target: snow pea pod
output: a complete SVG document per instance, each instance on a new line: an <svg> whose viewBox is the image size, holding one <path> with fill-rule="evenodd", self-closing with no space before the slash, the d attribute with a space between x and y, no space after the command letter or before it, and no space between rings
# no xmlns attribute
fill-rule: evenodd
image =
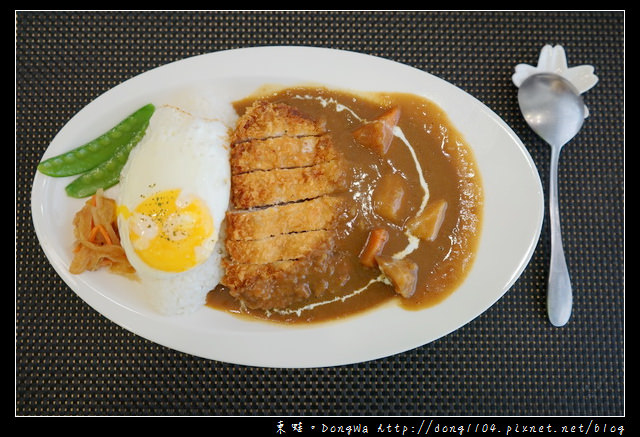
<svg viewBox="0 0 640 437"><path fill-rule="evenodd" d="M139 132L142 128L146 126L155 109L154 105L147 104L130 115L108 131L91 141L74 149L43 161L38 166L38 170L47 176L60 177L77 175L92 169L111 158L119 148L129 143Z"/></svg>
<svg viewBox="0 0 640 437"><path fill-rule="evenodd" d="M113 153L111 157L97 166L81 175L65 187L65 190L69 196L76 198L82 198L90 196L96 193L99 188L106 189L116 185L119 181L121 171L128 159L130 152L143 137L146 131L147 123L138 130L130 141L119 148Z"/></svg>

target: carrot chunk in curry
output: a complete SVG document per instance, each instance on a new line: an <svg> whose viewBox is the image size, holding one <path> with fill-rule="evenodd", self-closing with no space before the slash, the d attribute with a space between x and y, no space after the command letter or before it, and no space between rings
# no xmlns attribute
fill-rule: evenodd
<svg viewBox="0 0 640 437"><path fill-rule="evenodd" d="M387 230L383 228L378 228L373 230L369 233L368 238L363 249L360 254L360 260L363 265L367 267L376 267L376 256L380 255L389 237L389 234Z"/></svg>

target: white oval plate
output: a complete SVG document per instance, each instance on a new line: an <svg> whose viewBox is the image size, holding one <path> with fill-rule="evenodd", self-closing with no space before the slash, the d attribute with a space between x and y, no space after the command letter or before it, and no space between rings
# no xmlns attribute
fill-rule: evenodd
<svg viewBox="0 0 640 437"><path fill-rule="evenodd" d="M320 367L349 364L376 359L410 350L433 341L470 322L489 308L507 292L528 264L538 240L543 218L543 192L537 169L526 149L514 132L492 111L476 99L448 82L417 69L388 60L352 52L310 47L259 47L218 52L192 57L157 68L128 80L103 94L73 117L52 141L43 158L59 154L106 131L126 115L147 103L166 103L182 88L203 89L227 102L247 96L264 84L296 85L302 83L316 83L336 88L369 91L407 92L424 96L442 107L473 149L482 175L485 197L483 228L475 262L467 278L453 294L439 305L419 311L409 311L390 305L338 322L293 327L246 320L206 307L191 315L172 317L161 316L150 310L131 281L103 271L73 275L68 272L73 238L71 225L74 213L81 208L83 201L67 197L64 189L70 178L56 179L36 173L32 193L32 212L35 229L44 252L57 272L73 291L102 315L133 333L164 346L199 357L250 366L279 367Z"/></svg>

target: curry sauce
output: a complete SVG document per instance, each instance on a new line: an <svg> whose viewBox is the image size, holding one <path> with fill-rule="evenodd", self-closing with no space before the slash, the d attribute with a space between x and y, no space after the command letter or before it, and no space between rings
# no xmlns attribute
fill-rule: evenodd
<svg viewBox="0 0 640 437"><path fill-rule="evenodd" d="M346 187L340 194L344 201L337 225L337 242L330 255L315 260L296 276L296 271L289 272L289 276L265 285L273 288L273 292L301 283L316 291L308 298L287 307L267 310L252 309L231 295L226 287L220 286L210 292L207 301L208 306L236 314L289 323L308 323L345 317L394 301L408 310L416 310L436 304L452 293L464 279L472 265L481 229L483 198L481 179L472 151L441 109L431 101L416 95L396 93L355 93L318 87L295 87L260 94L234 103L236 111L241 114L258 99L285 103L314 118L323 120L337 150L347 162ZM386 238L381 255L390 258L406 259L417 265L417 280L415 290L409 298L398 295L378 266L364 265L360 257L372 231L384 230ZM354 132L392 109L399 114L390 144L383 153L366 145ZM434 210L429 236L415 237L411 227L417 216Z"/></svg>

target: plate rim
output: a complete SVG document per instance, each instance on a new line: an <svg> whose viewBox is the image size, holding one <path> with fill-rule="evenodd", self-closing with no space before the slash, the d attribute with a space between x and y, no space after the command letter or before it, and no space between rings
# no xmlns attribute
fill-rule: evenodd
<svg viewBox="0 0 640 437"><path fill-rule="evenodd" d="M485 300L485 305L479 312L461 321L457 327L446 330L422 343L404 345L389 353L363 354L360 360L353 356L317 359L312 360L298 359L258 359L238 354L227 357L219 354L201 350L198 343L189 343L181 346L174 343L172 339L164 340L149 335L147 330L141 329L139 323L141 319L151 327L157 327L167 322L145 312L123 307L122 304L99 293L92 296L90 292L77 290L85 284L78 281L63 269L62 261L55 247L51 247L42 237L43 229L38 221L39 195L43 189L40 184L46 184L48 180L36 170L31 193L31 206L33 225L40 244L48 260L65 284L86 303L105 318L131 332L155 343L185 353L207 359L249 366L298 368L335 366L352 364L364 361L369 361L404 352L432 342L466 325L484 313L508 292L527 267L533 255L541 233L544 216L544 199L541 181L532 157L520 139L509 125L490 108L474 96L455 85L437 76L409 65L378 56L348 50L309 46L260 46L258 47L246 47L205 53L173 61L136 75L109 89L88 104L69 119L52 140L42 157L46 157L59 136L79 114L91 112L103 96L113 93L115 89L124 89L152 74L158 74L191 63L205 62L219 56L240 56L262 52L262 56L284 51L290 52L311 51L331 56L335 54L352 58L369 59L396 68L409 69L418 74L423 75L443 86L462 94L464 98L471 99L482 111L482 115L487 116L514 142L521 157L529 165L538 194L537 199L537 214L528 246L521 255L520 263L506 283L504 289L492 295L492 299ZM304 331L306 335L315 331L318 326L326 327L336 322L328 322L305 327L287 327L286 330ZM281 334L280 328L262 333L261 338ZM105 313L112 314L124 308L124 317L116 320ZM369 311L364 315L354 317L353 321L359 320L370 315ZM182 319L178 317L173 319L170 325ZM357 329L363 329L360 323L354 323ZM480 238L484 238L484 223ZM433 311L438 305L426 310ZM440 102L434 101L437 105L442 106ZM475 151L473 145L469 144L470 148ZM460 126L454 126L460 130Z"/></svg>

